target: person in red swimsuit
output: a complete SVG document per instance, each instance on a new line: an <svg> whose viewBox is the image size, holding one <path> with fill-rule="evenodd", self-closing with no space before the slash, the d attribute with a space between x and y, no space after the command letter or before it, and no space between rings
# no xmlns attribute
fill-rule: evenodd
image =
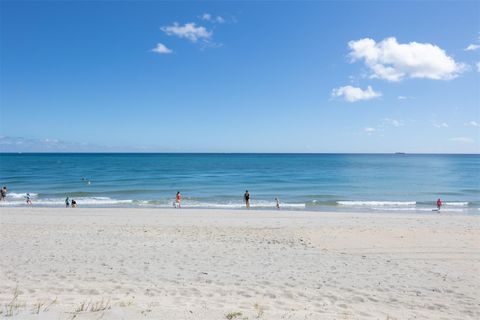
<svg viewBox="0 0 480 320"><path fill-rule="evenodd" d="M179 191L178 191L176 195L176 198L175 203L178 208L182 207L181 206L181 195Z"/></svg>
<svg viewBox="0 0 480 320"><path fill-rule="evenodd" d="M439 198L436 203L437 204L437 208L439 212L443 204L440 198Z"/></svg>

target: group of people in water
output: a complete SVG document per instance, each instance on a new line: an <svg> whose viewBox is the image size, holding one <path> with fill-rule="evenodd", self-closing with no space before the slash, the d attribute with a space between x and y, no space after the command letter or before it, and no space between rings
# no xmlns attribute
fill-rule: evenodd
<svg viewBox="0 0 480 320"><path fill-rule="evenodd" d="M182 195L181 195L180 191L177 191L173 205L176 208L181 208ZM77 203L75 199L71 199L67 196L65 200L65 207L77 208ZM250 194L247 189L244 194L244 198L245 206L248 210L250 207ZM7 194L8 190L6 186L3 186L0 191L0 201L5 201ZM443 205L442 199L438 198L436 202L437 209L434 211L439 211ZM27 205L32 205L31 195L28 192L25 197ZM275 205L277 209L280 209L280 201L278 197L275 197ZM90 181L82 177L82 180L87 181L90 185Z"/></svg>
<svg viewBox="0 0 480 320"><path fill-rule="evenodd" d="M182 197L180 191L177 191L174 203L173 204L174 207L177 208L181 208L181 203ZM246 190L244 194L244 200L246 208L249 209L250 207L250 194L248 190ZM280 209L280 201L278 197L275 197L275 202L277 210L278 209Z"/></svg>
<svg viewBox="0 0 480 320"><path fill-rule="evenodd" d="M70 207L71 206L72 208L76 208L77 207L77 203L76 200L72 199L70 202L70 198L67 196L65 200L65 204L66 208Z"/></svg>

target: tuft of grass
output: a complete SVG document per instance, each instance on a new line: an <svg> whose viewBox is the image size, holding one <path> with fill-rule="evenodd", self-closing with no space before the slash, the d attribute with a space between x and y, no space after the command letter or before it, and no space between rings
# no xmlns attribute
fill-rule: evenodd
<svg viewBox="0 0 480 320"><path fill-rule="evenodd" d="M19 291L18 286L16 286L13 293L13 296L9 303L5 304L4 308L5 310L5 317L9 317L13 316L16 311L21 307L25 305L23 302L23 304L19 302L18 301Z"/></svg>
<svg viewBox="0 0 480 320"><path fill-rule="evenodd" d="M84 301L78 305L75 309L74 312L77 313L86 311L86 306L87 302L85 301Z"/></svg>
<svg viewBox="0 0 480 320"><path fill-rule="evenodd" d="M90 300L91 301L84 301L79 304L74 310L74 313L89 312L96 312L103 311L107 310L111 308L110 304L110 300L102 298L101 300L94 302Z"/></svg>
<svg viewBox="0 0 480 320"><path fill-rule="evenodd" d="M37 303L33 304L32 313L35 314L39 314L41 311L44 312L48 311L50 307L58 301L57 297L51 301L46 300L44 301L38 301Z"/></svg>
<svg viewBox="0 0 480 320"><path fill-rule="evenodd" d="M242 314L241 312L231 312L225 315L226 319L230 320L235 319L243 315Z"/></svg>

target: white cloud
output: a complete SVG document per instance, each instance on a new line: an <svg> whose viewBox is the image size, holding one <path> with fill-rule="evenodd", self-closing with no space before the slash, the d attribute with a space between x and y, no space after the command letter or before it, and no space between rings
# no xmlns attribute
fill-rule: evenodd
<svg viewBox="0 0 480 320"><path fill-rule="evenodd" d="M201 19L206 21L210 21L212 18L211 14L205 13L201 16Z"/></svg>
<svg viewBox="0 0 480 320"><path fill-rule="evenodd" d="M480 48L480 45L476 44L471 44L467 46L464 50L465 51L472 51L476 50Z"/></svg>
<svg viewBox="0 0 480 320"><path fill-rule="evenodd" d="M477 71L480 72L480 61L476 63Z"/></svg>
<svg viewBox="0 0 480 320"><path fill-rule="evenodd" d="M204 13L200 18L205 21L208 21L214 23L225 23L226 21L223 17L219 16L217 16L215 17L208 13Z"/></svg>
<svg viewBox="0 0 480 320"><path fill-rule="evenodd" d="M377 129L372 127L366 127L362 130L368 135L372 135L375 131L376 133Z"/></svg>
<svg viewBox="0 0 480 320"><path fill-rule="evenodd" d="M480 125L478 122L474 121L470 121L466 123L465 122L465 126L468 126L479 127Z"/></svg>
<svg viewBox="0 0 480 320"><path fill-rule="evenodd" d="M366 90L348 85L333 89L331 95L333 97L343 97L346 101L350 102L354 102L362 100L368 100L376 98L381 96L382 94L373 90L371 86L368 86Z"/></svg>
<svg viewBox="0 0 480 320"><path fill-rule="evenodd" d="M174 52L171 49L167 48L164 44L160 43L157 43L156 47L150 50L153 52L161 54L168 54Z"/></svg>
<svg viewBox="0 0 480 320"><path fill-rule="evenodd" d="M396 127L400 127L404 126L404 123L402 121L394 119L386 118L382 120L384 126L386 125Z"/></svg>
<svg viewBox="0 0 480 320"><path fill-rule="evenodd" d="M464 64L455 62L453 58L447 55L444 50L434 44L412 42L405 44L399 44L395 37L389 37L377 43L372 39L366 38L355 41L350 41L348 44L351 50L350 55L352 62L363 60L371 72L370 77L384 79L390 81L399 81L405 78L425 78L439 80L446 80L454 78L467 69Z"/></svg>
<svg viewBox="0 0 480 320"><path fill-rule="evenodd" d="M467 137L455 137L450 139L449 140L453 142L464 143L473 143L475 142L474 139Z"/></svg>
<svg viewBox="0 0 480 320"><path fill-rule="evenodd" d="M447 128L450 126L447 123L443 122L441 123L433 123L433 126L439 128Z"/></svg>
<svg viewBox="0 0 480 320"><path fill-rule="evenodd" d="M194 23L187 23L182 26L176 22L171 26L165 26L160 29L168 35L172 35L181 38L185 38L193 42L197 42L200 39L208 42L211 38L213 33L202 26L198 26Z"/></svg>
<svg viewBox="0 0 480 320"><path fill-rule="evenodd" d="M397 99L400 100L405 100L408 98L405 96L398 96Z"/></svg>
<svg viewBox="0 0 480 320"><path fill-rule="evenodd" d="M470 44L463 50L466 51L474 51L480 48L480 35L477 39L477 43Z"/></svg>

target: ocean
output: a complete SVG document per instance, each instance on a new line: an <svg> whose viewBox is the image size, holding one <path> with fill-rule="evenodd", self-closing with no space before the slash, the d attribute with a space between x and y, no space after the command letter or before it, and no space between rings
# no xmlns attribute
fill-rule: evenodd
<svg viewBox="0 0 480 320"><path fill-rule="evenodd" d="M248 189L251 195L251 207L262 209L271 209L275 207L275 197L280 198L281 208L295 210L377 212L432 212L438 197L445 203L444 212L480 214L480 155L369 154L158 154L106 153L4 154L0 155L0 184L8 188L7 201L0 202L0 206L26 206L25 195L29 192L34 206L63 207L66 196L77 201L79 207L172 207L176 192L180 191L183 197L182 204L183 208L243 208L243 193Z"/></svg>

